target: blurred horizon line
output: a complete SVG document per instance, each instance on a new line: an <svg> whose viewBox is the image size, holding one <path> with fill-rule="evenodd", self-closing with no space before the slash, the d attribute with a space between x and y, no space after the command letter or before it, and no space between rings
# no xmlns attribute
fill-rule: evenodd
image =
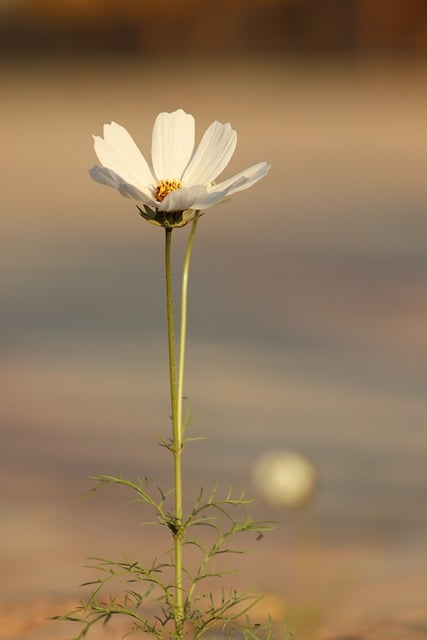
<svg viewBox="0 0 427 640"><path fill-rule="evenodd" d="M189 54L247 54L252 52L296 56L342 56L356 59L366 54L399 56L427 54L427 6L424 0L379 0L373 3L368 0L323 0L322 4L315 0L270 0L264 3L257 0L237 1L220 0L215 6L195 4L192 0L177 3L170 0L163 3L160 11L157 2L136 3L126 0L119 4L113 0L65 0L60 3L48 0L18 0L13 3L0 4L0 56L14 57L66 53L73 55L100 52L116 55L148 54L169 55L181 52Z"/></svg>

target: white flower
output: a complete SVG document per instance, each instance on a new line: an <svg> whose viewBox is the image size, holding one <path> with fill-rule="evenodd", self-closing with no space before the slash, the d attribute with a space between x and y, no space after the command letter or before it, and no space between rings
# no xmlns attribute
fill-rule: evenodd
<svg viewBox="0 0 427 640"><path fill-rule="evenodd" d="M229 123L223 124L216 121L209 126L197 147L195 147L195 124L193 116L180 109L172 113L159 113L153 126L151 151L152 167L148 163L125 128L114 122L104 125L104 138L94 135L94 149L102 166L96 165L89 172L95 181L114 187L124 196L131 198L143 205L138 208L142 216L157 225L168 227L182 226L205 210L237 192L248 188L265 176L270 166L263 161L220 183L214 182L229 162L235 150L237 135Z"/></svg>

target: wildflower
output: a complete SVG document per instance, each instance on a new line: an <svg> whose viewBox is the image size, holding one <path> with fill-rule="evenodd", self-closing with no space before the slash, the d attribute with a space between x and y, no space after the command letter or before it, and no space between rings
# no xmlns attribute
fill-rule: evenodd
<svg viewBox="0 0 427 640"><path fill-rule="evenodd" d="M212 122L204 134L199 145L195 148L195 126L194 117L180 109L172 113L160 112L154 123L151 149L152 167L148 163L125 128L114 122L104 125L104 138L94 135L94 149L102 166L96 165L90 170L91 177L96 181L115 188L124 196L141 203L138 209L143 217L158 226L171 227L183 226L202 212L228 197L253 185L269 171L269 165L263 161L222 182L214 182L229 162L235 150L237 135L229 123Z"/></svg>

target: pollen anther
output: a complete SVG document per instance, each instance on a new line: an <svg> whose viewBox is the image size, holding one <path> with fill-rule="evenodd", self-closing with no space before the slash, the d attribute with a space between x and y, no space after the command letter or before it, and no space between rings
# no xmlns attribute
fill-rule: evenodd
<svg viewBox="0 0 427 640"><path fill-rule="evenodd" d="M161 180L158 184L156 189L155 198L158 202L162 202L167 195L173 191L177 190L182 187L182 182L178 180L172 179L174 180Z"/></svg>

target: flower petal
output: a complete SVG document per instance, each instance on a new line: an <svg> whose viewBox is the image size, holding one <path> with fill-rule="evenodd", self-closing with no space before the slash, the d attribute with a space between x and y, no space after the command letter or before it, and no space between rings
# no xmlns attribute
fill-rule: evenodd
<svg viewBox="0 0 427 640"><path fill-rule="evenodd" d="M121 159L127 168L134 176L138 178L138 182L146 185L151 184L154 180L151 170L143 155L126 129L115 122L111 122L111 124L104 125L104 139L110 147L114 149Z"/></svg>
<svg viewBox="0 0 427 640"><path fill-rule="evenodd" d="M159 114L156 119L153 129L152 138L152 159L153 167L157 180L170 179L176 179L180 180L189 161L194 149L195 125L193 116L180 109L171 113L164 112Z"/></svg>
<svg viewBox="0 0 427 640"><path fill-rule="evenodd" d="M225 198L230 196L235 193L249 188L268 173L270 165L264 162L261 162L237 174L229 179L209 188L205 196L194 202L193 207L199 209L206 209L216 204Z"/></svg>
<svg viewBox="0 0 427 640"><path fill-rule="evenodd" d="M198 208L194 206L194 202L203 198L206 194L206 187L203 185L195 185L188 187L183 187L172 192L167 195L162 202L157 205L158 210L163 211L184 211L191 208Z"/></svg>
<svg viewBox="0 0 427 640"><path fill-rule="evenodd" d="M193 207L200 210L205 210L217 204L229 196L229 189L227 188L221 191L208 192L203 196L199 199L194 202ZM244 183L244 178L240 177L232 186L239 186Z"/></svg>
<svg viewBox="0 0 427 640"><path fill-rule="evenodd" d="M94 143L95 151L102 165L112 170L123 178L127 182L138 185L140 187L144 187L153 182L153 177L151 171L142 155L129 135L124 128L112 123L113 124L104 126L104 139L98 136L94 136Z"/></svg>
<svg viewBox="0 0 427 640"><path fill-rule="evenodd" d="M215 120L207 129L183 176L183 181L187 184L207 184L214 180L223 170L229 162L235 150L237 141L237 135L229 123L223 124Z"/></svg>
<svg viewBox="0 0 427 640"><path fill-rule="evenodd" d="M117 189L119 188L120 181L120 177L113 171L107 168L98 165L94 165L89 171L89 173L94 180L98 183L113 187Z"/></svg>
<svg viewBox="0 0 427 640"><path fill-rule="evenodd" d="M152 198L150 194L139 189L133 185L124 181L124 179L114 171L106 167L95 165L89 171L90 175L96 182L110 186L118 190L122 195L151 206L156 206L156 201Z"/></svg>
<svg viewBox="0 0 427 640"><path fill-rule="evenodd" d="M227 189L227 195L231 195L236 192L244 190L250 187L267 174L271 166L271 165L265 162L261 162L244 170L227 180L214 185L209 190L210 193ZM243 177L243 181L239 180Z"/></svg>
<svg viewBox="0 0 427 640"><path fill-rule="evenodd" d="M154 207L156 206L156 202L153 198L143 191L131 184L126 182L121 182L118 189L121 195L143 203L148 205Z"/></svg>

